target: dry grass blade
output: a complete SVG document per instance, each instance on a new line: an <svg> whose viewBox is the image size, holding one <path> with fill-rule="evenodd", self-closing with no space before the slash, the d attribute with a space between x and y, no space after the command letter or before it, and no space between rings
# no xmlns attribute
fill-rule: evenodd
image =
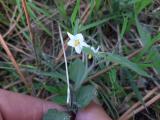
<svg viewBox="0 0 160 120"><path fill-rule="evenodd" d="M90 5L87 5L87 6L81 18L81 22L84 24L87 20L88 17L90 13L89 11L90 7Z"/></svg>
<svg viewBox="0 0 160 120"><path fill-rule="evenodd" d="M130 118L144 109L146 108L144 106L140 106L140 107L133 111L124 118L123 120L129 120ZM154 103L158 100L160 99L160 94L157 95L147 102L145 103L146 107L148 107Z"/></svg>
<svg viewBox="0 0 160 120"><path fill-rule="evenodd" d="M35 41L33 39L32 27L31 26L30 17L27 10L26 0L22 0L22 5L26 18L29 29L31 39L33 43L34 46Z"/></svg>
<svg viewBox="0 0 160 120"><path fill-rule="evenodd" d="M0 35L0 43L4 49L12 63L20 77L20 78L26 86L27 87L29 87L29 85L26 80L24 76L20 70L20 69L14 57L8 47L3 38L1 34Z"/></svg>
<svg viewBox="0 0 160 120"><path fill-rule="evenodd" d="M141 103L139 100L137 103L136 103L125 112L119 119L120 120L124 120L124 118L125 118L135 110L133 109L135 109L142 104ZM142 99L145 101L153 95L158 89L157 87L153 89Z"/></svg>
<svg viewBox="0 0 160 120"><path fill-rule="evenodd" d="M12 26L10 26L9 30L3 35L3 39L4 38L13 31L17 24L17 23L19 20L21 16L20 14L19 14L16 20Z"/></svg>
<svg viewBox="0 0 160 120"><path fill-rule="evenodd" d="M31 25L29 13L28 14L27 7L26 0L23 0L22 3L22 5L26 18L29 29L30 37L32 42L35 55L37 64L38 64L38 57L37 52L35 47L36 43L34 39L33 33L32 30L32 26Z"/></svg>
<svg viewBox="0 0 160 120"><path fill-rule="evenodd" d="M84 24L87 20L89 16L91 11L90 12L91 5L87 4L89 5L86 5L86 8L81 18L81 23L83 23ZM95 6L95 2L94 1L94 5L93 8Z"/></svg>

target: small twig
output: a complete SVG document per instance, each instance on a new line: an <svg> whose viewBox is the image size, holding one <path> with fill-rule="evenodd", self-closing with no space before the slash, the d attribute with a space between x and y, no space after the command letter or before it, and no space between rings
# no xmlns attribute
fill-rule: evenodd
<svg viewBox="0 0 160 120"><path fill-rule="evenodd" d="M66 55L65 50L63 39L61 30L60 25L58 25L60 38L62 46L63 52L65 63L66 72L67 84L67 104L70 104L71 100L70 102L70 86L69 77L68 68Z"/></svg>

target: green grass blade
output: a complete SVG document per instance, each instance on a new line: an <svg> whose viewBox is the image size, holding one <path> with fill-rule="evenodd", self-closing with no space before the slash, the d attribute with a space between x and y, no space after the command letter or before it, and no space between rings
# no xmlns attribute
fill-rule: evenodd
<svg viewBox="0 0 160 120"><path fill-rule="evenodd" d="M134 8L135 10L135 12L137 15L145 8L150 4L152 3L152 0L136 0L136 3Z"/></svg>
<svg viewBox="0 0 160 120"><path fill-rule="evenodd" d="M72 13L71 18L71 22L73 26L76 20L77 14L80 8L80 0L77 0L76 5Z"/></svg>
<svg viewBox="0 0 160 120"><path fill-rule="evenodd" d="M97 26L106 22L112 19L114 19L118 16L110 16L112 17L105 18L105 19L94 22L80 27L80 32L84 31Z"/></svg>
<svg viewBox="0 0 160 120"><path fill-rule="evenodd" d="M121 39L122 39L126 31L128 23L128 18L126 17L124 17L124 19L121 32L120 35Z"/></svg>
<svg viewBox="0 0 160 120"><path fill-rule="evenodd" d="M113 62L119 63L119 64L128 68L132 70L140 75L147 77L150 77L147 72L146 72L136 64L130 61L126 58L119 55L114 54L110 53L107 53L107 55L106 59Z"/></svg>
<svg viewBox="0 0 160 120"><path fill-rule="evenodd" d="M139 22L137 18L138 17L135 17L136 25L137 29L142 41L143 45L146 46L147 44L147 46L151 44L152 44L151 36L149 32L145 29L144 29L140 23Z"/></svg>

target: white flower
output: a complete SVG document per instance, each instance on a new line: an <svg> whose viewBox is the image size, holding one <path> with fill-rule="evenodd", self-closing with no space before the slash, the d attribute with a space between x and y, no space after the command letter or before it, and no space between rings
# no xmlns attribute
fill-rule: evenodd
<svg viewBox="0 0 160 120"><path fill-rule="evenodd" d="M81 33L74 35L73 35L68 32L67 33L70 39L68 43L68 45L75 48L76 53L80 54L84 46L85 47L89 47L89 45L86 45L88 44L84 42L84 38L82 34Z"/></svg>
<svg viewBox="0 0 160 120"><path fill-rule="evenodd" d="M99 50L99 46L96 50L94 47L90 47L90 49L94 52L92 53L97 54ZM88 57L90 60L93 56L93 54L89 54Z"/></svg>
<svg viewBox="0 0 160 120"><path fill-rule="evenodd" d="M94 47L91 47L91 49L94 53L98 53L99 49L99 46L96 50Z"/></svg>

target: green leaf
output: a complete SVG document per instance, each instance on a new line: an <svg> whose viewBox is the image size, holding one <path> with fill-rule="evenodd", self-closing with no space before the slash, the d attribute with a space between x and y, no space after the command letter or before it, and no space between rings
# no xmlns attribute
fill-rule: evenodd
<svg viewBox="0 0 160 120"><path fill-rule="evenodd" d="M160 41L160 33L159 33L155 36L154 36L152 40L155 42Z"/></svg>
<svg viewBox="0 0 160 120"><path fill-rule="evenodd" d="M95 7L96 3L96 1L94 0L90 0L90 16L93 11Z"/></svg>
<svg viewBox="0 0 160 120"><path fill-rule="evenodd" d="M47 76L53 78L60 79L64 81L65 83L66 81L66 76L63 74L56 71L54 72L50 72L38 71L37 69L33 70L35 69L30 69L27 71L32 72L39 75Z"/></svg>
<svg viewBox="0 0 160 120"><path fill-rule="evenodd" d="M99 20L95 22L91 23L87 25L81 26L79 32L81 32L89 29L95 27L108 21L117 17L118 16L112 16L107 18L106 18L102 20Z"/></svg>
<svg viewBox="0 0 160 120"><path fill-rule="evenodd" d="M154 67L154 68L159 75L160 73L160 61L159 63L160 58L160 54L158 50L158 48L154 47L152 47L149 52L147 56L148 61L147 60L145 61L150 62L152 63L152 67Z"/></svg>
<svg viewBox="0 0 160 120"><path fill-rule="evenodd" d="M134 71L140 75L147 77L150 77L147 73L136 64L130 61L126 58L115 54L109 53L107 53L108 56L106 58L107 60L118 63L121 65L126 67Z"/></svg>
<svg viewBox="0 0 160 120"><path fill-rule="evenodd" d="M80 7L80 0L77 0L76 5L72 13L71 17L71 21L72 25L74 25L77 15L78 12Z"/></svg>
<svg viewBox="0 0 160 120"><path fill-rule="evenodd" d="M107 109L108 109L111 116L113 116L111 117L115 119L119 117L118 112L116 109L114 102L113 102L111 98L110 100L110 94L109 96L108 92L105 92L107 91L102 88L99 88L98 92L100 97L103 101L107 107Z"/></svg>
<svg viewBox="0 0 160 120"><path fill-rule="evenodd" d="M53 93L57 93L58 91L58 89L52 86L46 85L44 87L48 92Z"/></svg>
<svg viewBox="0 0 160 120"><path fill-rule="evenodd" d="M121 96L125 93L123 88L120 84L117 78L116 70L114 69L112 69L110 70L108 76L109 74L109 81L107 82L109 82L112 89L111 94L112 95L115 97L116 96L117 97Z"/></svg>
<svg viewBox="0 0 160 120"><path fill-rule="evenodd" d="M141 102L143 105L144 103L143 98L141 93L138 88L135 82L135 80L134 82L131 78L127 79L129 80L131 86L137 97Z"/></svg>
<svg viewBox="0 0 160 120"><path fill-rule="evenodd" d="M95 2L95 7L97 11L99 9L102 2L102 0L95 0L96 4Z"/></svg>
<svg viewBox="0 0 160 120"><path fill-rule="evenodd" d="M67 96L63 95L56 95L58 96L54 96L52 99L53 102L61 105L65 105L66 104Z"/></svg>
<svg viewBox="0 0 160 120"><path fill-rule="evenodd" d="M35 4L32 3L34 2L28 2L29 5L36 11L40 13L41 13L46 16L50 16L50 14L49 7L46 6L43 8L40 7L35 5Z"/></svg>
<svg viewBox="0 0 160 120"><path fill-rule="evenodd" d="M78 32L79 26L79 19L76 19L74 27L74 31L73 32L75 36Z"/></svg>
<svg viewBox="0 0 160 120"><path fill-rule="evenodd" d="M138 31L143 45L143 49L137 58L136 58L138 62L140 60L144 54L149 52L151 50L149 50L153 45L155 42L159 40L160 36L160 34L156 35L155 37L151 38L151 34L143 27L142 26L139 22L136 16L135 18L137 29Z"/></svg>
<svg viewBox="0 0 160 120"><path fill-rule="evenodd" d="M66 86L60 86L63 88L51 86L49 85L44 85L44 88L49 92L53 94L57 94L64 95L66 94L67 88Z"/></svg>
<svg viewBox="0 0 160 120"><path fill-rule="evenodd" d="M85 64L79 59L75 60L74 62L70 64L69 69L69 75L70 79L74 81L75 82L74 87L76 89L78 89L81 85L85 79L87 77L88 73L86 69Z"/></svg>
<svg viewBox="0 0 160 120"><path fill-rule="evenodd" d="M144 29L140 23L139 22L136 16L135 18L137 29L141 38L142 42L144 46L150 46L152 43L151 36L149 32L145 29Z"/></svg>
<svg viewBox="0 0 160 120"><path fill-rule="evenodd" d="M58 9L60 14L62 15L60 16L67 17L67 14L65 6L64 0L54 0L55 3Z"/></svg>
<svg viewBox="0 0 160 120"><path fill-rule="evenodd" d="M67 113L58 111L57 110L49 109L47 113L43 116L43 120L70 120L70 117Z"/></svg>
<svg viewBox="0 0 160 120"><path fill-rule="evenodd" d="M133 9L135 9L135 13L138 14L145 8L150 4L152 3L152 0L136 0L135 8Z"/></svg>
<svg viewBox="0 0 160 120"><path fill-rule="evenodd" d="M76 92L77 100L77 106L80 108L82 108L88 105L95 97L97 93L96 88L95 87L91 85L86 85L88 86L83 86Z"/></svg>
<svg viewBox="0 0 160 120"><path fill-rule="evenodd" d="M124 20L122 27L122 28L120 35L121 40L122 39L126 31L128 22L128 17L125 17Z"/></svg>
<svg viewBox="0 0 160 120"><path fill-rule="evenodd" d="M90 49L92 48L87 47L83 47L82 51L86 54L89 54L94 55L94 52Z"/></svg>

